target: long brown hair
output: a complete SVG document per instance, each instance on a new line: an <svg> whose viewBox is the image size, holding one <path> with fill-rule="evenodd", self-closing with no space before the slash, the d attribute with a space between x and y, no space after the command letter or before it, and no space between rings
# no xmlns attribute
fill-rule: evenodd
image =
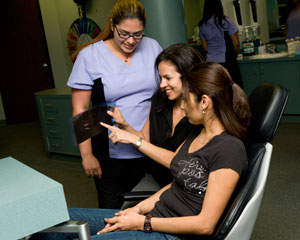
<svg viewBox="0 0 300 240"><path fill-rule="evenodd" d="M77 47L77 48L70 58L74 61L80 51L81 50L87 46L102 40L106 40L112 38L113 38L113 33L111 30L111 19L113 24L117 25L118 24L122 21L126 19L136 19L140 20L143 24L144 28L146 24L146 15L144 7L140 1L136 0L118 0L115 4L110 13L109 17L103 30L104 31L101 31L97 37L88 42Z"/></svg>
<svg viewBox="0 0 300 240"><path fill-rule="evenodd" d="M179 43L170 46L163 50L157 57L155 63L156 69L158 69L158 65L162 62L165 61L169 62L175 67L177 72L180 73L181 77L200 63L205 62L204 58L198 50L191 46L185 43ZM160 102L156 108L157 111L160 112L169 107L174 105L175 101L170 101L164 92L163 93L160 89L157 91L161 92Z"/></svg>
<svg viewBox="0 0 300 240"><path fill-rule="evenodd" d="M232 80L227 70L221 65L217 63L202 63L195 67L191 72L187 73L183 79L183 83L184 95L187 95L188 92L193 93L197 96L197 102L200 102L203 94L207 95L212 99L214 111L217 117L222 123L228 133L240 139L246 139L247 129L250 122L251 114L247 96L245 92L236 84Z"/></svg>

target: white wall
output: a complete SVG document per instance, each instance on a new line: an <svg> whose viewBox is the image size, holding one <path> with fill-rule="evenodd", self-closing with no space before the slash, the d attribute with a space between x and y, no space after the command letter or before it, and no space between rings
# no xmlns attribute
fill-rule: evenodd
<svg viewBox="0 0 300 240"><path fill-rule="evenodd" d="M257 9L257 13L258 23L260 27L261 33L261 38L263 42L267 42L269 41L269 37L268 22L267 15L266 0L256 0ZM250 25L251 23L250 16L251 18L250 11L249 0L241 0L241 9L242 21L244 26ZM233 1L231 0L222 0L222 4L224 9L224 14L229 17L236 22L236 24L237 24L234 11L233 6Z"/></svg>
<svg viewBox="0 0 300 240"><path fill-rule="evenodd" d="M67 35L70 27L75 20L79 17L77 5L71 0L39 0L41 11L48 47L53 74L56 89L66 87L66 84L73 65L70 59L67 47ZM104 27L110 11L116 1L117 0L90 0L86 7L87 13L87 17L95 21L102 30Z"/></svg>
<svg viewBox="0 0 300 240"><path fill-rule="evenodd" d="M263 42L269 42L269 28L268 24L267 7L266 0L257 0L257 11L258 22L260 26L261 34L261 38Z"/></svg>
<svg viewBox="0 0 300 240"><path fill-rule="evenodd" d="M220 1L222 2L224 14L231 19L237 24L234 13L233 4L232 0L224 0Z"/></svg>
<svg viewBox="0 0 300 240"><path fill-rule="evenodd" d="M187 31L188 39L192 39L192 35L195 35L194 27L197 26L198 26L199 21L202 19L203 13L204 0L184 0L183 3L184 11L184 15L186 26Z"/></svg>

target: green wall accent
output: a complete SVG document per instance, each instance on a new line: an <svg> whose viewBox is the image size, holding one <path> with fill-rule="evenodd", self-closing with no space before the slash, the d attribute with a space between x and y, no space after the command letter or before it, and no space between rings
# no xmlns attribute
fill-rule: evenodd
<svg viewBox="0 0 300 240"><path fill-rule="evenodd" d="M205 0L184 0L184 14L186 23L187 33L188 39L192 39L192 35L194 35L195 34L194 29L194 27L198 26L199 21L201 20L203 15L204 5Z"/></svg>
<svg viewBox="0 0 300 240"><path fill-rule="evenodd" d="M144 6L146 10L147 18L147 22L145 32L146 36L148 36L157 40L163 48L165 48L173 44L178 43L187 43L187 36L183 10L182 1L180 0L140 0Z"/></svg>

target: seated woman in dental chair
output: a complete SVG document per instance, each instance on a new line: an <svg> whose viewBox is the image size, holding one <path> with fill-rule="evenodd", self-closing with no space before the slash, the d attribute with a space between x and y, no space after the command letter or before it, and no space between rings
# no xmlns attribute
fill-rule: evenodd
<svg viewBox="0 0 300 240"><path fill-rule="evenodd" d="M158 148L143 139L138 149L158 162L169 162L170 168L175 180L163 188L152 196L133 207L122 211L103 209L70 209L70 216L72 220L88 221L93 239L173 239L203 239L209 237L213 232L239 180L247 170L247 156L242 140L245 136L250 119L250 111L246 94L238 85L233 83L227 71L220 65L216 63L202 63L183 78L183 101L181 106L192 124L198 125L197 130L191 133L183 144L179 147L175 153ZM139 138L133 134L117 128L101 123L113 132L109 136L114 143L120 142L135 145ZM35 235L32 239L75 239L76 235L50 233L42 236Z"/></svg>

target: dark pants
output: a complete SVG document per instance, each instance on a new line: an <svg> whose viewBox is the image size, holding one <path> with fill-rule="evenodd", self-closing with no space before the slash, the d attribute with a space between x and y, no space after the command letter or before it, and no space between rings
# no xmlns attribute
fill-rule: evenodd
<svg viewBox="0 0 300 240"><path fill-rule="evenodd" d="M109 158L101 156L96 156L100 162L102 170L102 178L100 179L94 178L96 186L98 196L98 200L99 208L116 209L120 209L124 202L122 194L126 192L130 192L140 181L144 176L149 164L149 159L146 157L134 159L119 159Z"/></svg>
<svg viewBox="0 0 300 240"><path fill-rule="evenodd" d="M237 58L237 54L234 49L231 37L229 36L228 31L224 31L224 38L226 46L226 50L225 61L224 63L221 63L228 71L233 81L237 84L242 88L243 88L242 76L238 65Z"/></svg>

